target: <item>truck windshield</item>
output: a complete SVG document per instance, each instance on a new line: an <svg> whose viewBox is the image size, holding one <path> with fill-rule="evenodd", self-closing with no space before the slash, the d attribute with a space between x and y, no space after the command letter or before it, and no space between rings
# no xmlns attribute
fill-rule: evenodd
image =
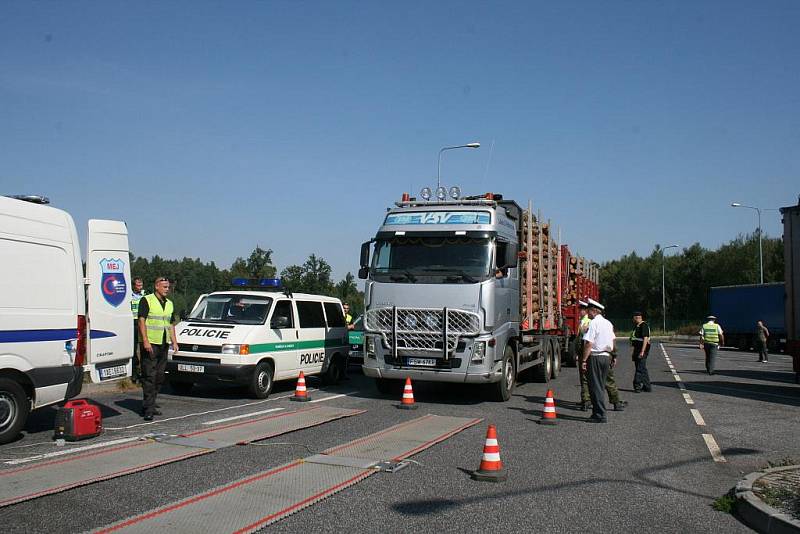
<svg viewBox="0 0 800 534"><path fill-rule="evenodd" d="M272 301L270 297L230 294L215 294L204 297L191 312L188 319L194 321L208 321L241 324L264 324L268 315Z"/></svg>
<svg viewBox="0 0 800 534"><path fill-rule="evenodd" d="M373 258L372 275L375 280L389 282L422 283L474 283L487 278L490 274L492 251L491 241L487 238L477 238L446 236L436 237L399 237L377 241Z"/></svg>

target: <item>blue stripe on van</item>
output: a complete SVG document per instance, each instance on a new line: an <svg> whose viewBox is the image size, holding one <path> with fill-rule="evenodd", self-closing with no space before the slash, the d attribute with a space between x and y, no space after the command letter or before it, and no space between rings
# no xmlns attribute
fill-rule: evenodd
<svg viewBox="0 0 800 534"><path fill-rule="evenodd" d="M57 341L64 341L76 338L77 332L76 328L68 329L50 329L28 330L0 330L0 343L38 342ZM92 330L90 335L92 339L100 339L117 336L113 332L98 330Z"/></svg>

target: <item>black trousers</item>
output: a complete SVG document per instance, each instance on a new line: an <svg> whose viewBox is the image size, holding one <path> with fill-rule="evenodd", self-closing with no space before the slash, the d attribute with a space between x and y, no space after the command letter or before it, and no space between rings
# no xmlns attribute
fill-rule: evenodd
<svg viewBox="0 0 800 534"><path fill-rule="evenodd" d="M633 382L633 386L635 390L649 391L651 390L651 386L649 374L647 367L647 356L643 358L634 357L633 361L635 365L635 372Z"/></svg>
<svg viewBox="0 0 800 534"><path fill-rule="evenodd" d="M169 344L163 344L159 345L152 345L153 353L148 352L144 347L140 347L141 361L141 375L143 394L143 415L153 415L153 411L155 407L157 394L164 383Z"/></svg>
<svg viewBox="0 0 800 534"><path fill-rule="evenodd" d="M593 409L591 416L602 419L606 419L605 388L610 368L610 355L593 354L589 356L587 373L589 382L589 391Z"/></svg>

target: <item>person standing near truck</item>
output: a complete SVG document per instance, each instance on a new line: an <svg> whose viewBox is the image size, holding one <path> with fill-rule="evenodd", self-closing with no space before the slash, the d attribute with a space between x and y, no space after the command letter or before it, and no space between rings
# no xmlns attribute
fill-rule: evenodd
<svg viewBox="0 0 800 534"><path fill-rule="evenodd" d="M588 372L589 387L593 411L592 416L586 421L594 423L607 423L604 389L612 363L612 353L615 349L615 336L612 323L602 316L603 305L592 299L588 299L588 315L592 319L584 338L584 347L581 365L584 370Z"/></svg>
<svg viewBox="0 0 800 534"><path fill-rule="evenodd" d="M768 357L767 344L770 334L768 328L764 324L762 320L758 320L756 328L756 346L759 352L759 362L768 363Z"/></svg>
<svg viewBox="0 0 800 534"><path fill-rule="evenodd" d="M173 315L174 309L172 301L167 298L170 287L170 283L167 278L160 277L155 280L155 293L146 296L140 301L138 314L140 339L142 340L141 357L143 400L143 416L146 421L151 421L154 415L162 415L156 404L157 394L164 382L169 347L171 345L174 351L178 351L177 338L173 322Z"/></svg>
<svg viewBox="0 0 800 534"><path fill-rule="evenodd" d="M700 348L704 350L705 354L705 364L708 375L714 375L715 367L715 362L718 350L720 345L724 344L724 334L720 325L716 323L716 317L712 315L708 315L706 319L707 322L703 324L699 333L700 337Z"/></svg>
<svg viewBox="0 0 800 534"><path fill-rule="evenodd" d="M580 383L581 385L581 402L580 407L581 411L587 411L591 403L588 373L580 364L580 359L583 352L583 337L588 330L591 319L588 315L588 304L583 301L579 301L581 317L579 330L579 334L576 339L578 346L576 350ZM611 358L611 365L609 369L605 384L605 389L608 395L609 402L613 405L615 411L624 411L625 402L619 398L619 391L616 384L613 370L616 360L616 355L612 353Z"/></svg>
<svg viewBox="0 0 800 534"><path fill-rule="evenodd" d="M140 360L141 360L139 339L138 318L139 303L146 294L146 292L143 288L143 281L141 277L137 277L133 279L133 285L131 297L131 308L134 325L133 331L134 345L134 351L132 361L132 381L135 383L141 380L141 371Z"/></svg>
<svg viewBox="0 0 800 534"><path fill-rule="evenodd" d="M635 365L635 372L633 382L634 392L638 393L643 392L651 392L651 385L646 363L650 348L650 329L648 324L644 321L642 312L636 311L633 315L633 320L635 327L631 335L630 339L632 346L632 359Z"/></svg>

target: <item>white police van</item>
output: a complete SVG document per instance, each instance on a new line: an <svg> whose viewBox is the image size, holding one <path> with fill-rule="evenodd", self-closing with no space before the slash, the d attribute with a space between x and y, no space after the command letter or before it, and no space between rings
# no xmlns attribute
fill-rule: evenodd
<svg viewBox="0 0 800 534"><path fill-rule="evenodd" d="M234 286L254 289L221 291L200 296L189 316L175 326L179 350L170 356L167 364L168 380L174 391L187 394L195 383L214 381L247 385L253 397L262 399L270 395L274 381L297 379L301 370L306 375L321 375L326 382L337 383L345 373L346 356L349 349L348 336L341 300L326 296L281 292L279 279L256 280L234 279Z"/></svg>
<svg viewBox="0 0 800 534"><path fill-rule="evenodd" d="M89 371L92 381L103 382L130 376L133 350L133 324L130 306L128 234L125 223L119 221L89 220L85 277L78 237L73 219L67 212L49 206L46 198L37 196L15 197L0 196L0 361L0 444L17 438L31 410L63 401L78 395L81 390L84 370Z"/></svg>

